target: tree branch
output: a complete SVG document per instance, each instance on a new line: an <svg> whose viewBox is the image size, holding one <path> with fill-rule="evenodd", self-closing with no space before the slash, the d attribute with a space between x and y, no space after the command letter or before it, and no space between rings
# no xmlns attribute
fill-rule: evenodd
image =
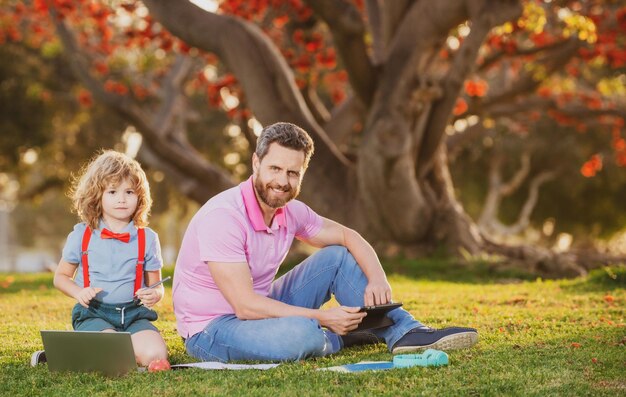
<svg viewBox="0 0 626 397"><path fill-rule="evenodd" d="M499 188L499 193L504 197L508 196L517 191L530 172L530 156L527 152L523 152L521 159L521 166L517 171L511 178L508 183L503 184Z"/></svg>
<svg viewBox="0 0 626 397"><path fill-rule="evenodd" d="M87 87L94 97L107 106L119 112L128 119L145 124L149 118L139 107L137 103L131 95L119 95L105 90L103 84L89 73L90 58L81 49L78 45L73 35L64 23L58 19L54 9L50 8L51 15L56 27L57 33L65 49L70 60L70 66L73 71L75 76Z"/></svg>
<svg viewBox="0 0 626 397"><path fill-rule="evenodd" d="M188 75L192 67L193 63L189 57L180 54L176 56L174 63L166 75L161 85L159 96L161 99L161 104L156 112L157 117L154 117L153 128L159 136L164 136L171 128L171 124L176 113L182 92L182 85L185 79Z"/></svg>
<svg viewBox="0 0 626 397"><path fill-rule="evenodd" d="M493 130L484 127L483 123L480 122L469 127L463 132L457 132L450 136L446 136L446 145L449 159L454 162L457 156L468 143L477 141L484 136L493 134Z"/></svg>
<svg viewBox="0 0 626 397"><path fill-rule="evenodd" d="M246 100L255 117L263 126L280 121L290 122L300 126L310 133L315 141L315 161L311 162L306 174L311 176L303 186L303 195L307 197L316 211L322 214L337 212L336 208L353 208L355 189L353 165L340 151L313 117L295 83L293 73L282 55L268 37L256 26L242 19L225 15L206 12L190 2L175 2L168 0L144 0L152 16L174 35L185 41L188 45L215 53L234 74L246 95ZM345 194L336 195L339 188L344 188ZM322 200L318 197L334 197L334 200ZM340 222L349 220L339 217ZM349 210L343 215L349 217Z"/></svg>
<svg viewBox="0 0 626 397"><path fill-rule="evenodd" d="M494 102L488 106L480 105L480 110L478 106L470 105L467 114L471 114L488 113L490 116L495 118L500 117L505 117L521 113L532 111L537 109L541 109L545 110L554 106L556 106L556 101L552 99L536 96L532 96L522 101L510 102L502 104L496 103Z"/></svg>
<svg viewBox="0 0 626 397"><path fill-rule="evenodd" d="M362 130L364 122L364 115L366 111L365 106L356 97L352 96L333 109L328 122L323 126L328 135L335 143L341 147L349 144L349 136ZM360 124L360 130L358 128Z"/></svg>
<svg viewBox="0 0 626 397"><path fill-rule="evenodd" d="M394 0L392 1L384 1L382 5L383 7L382 11L383 17L382 25L383 35L382 39L385 45L386 46L392 42L396 34L396 30L400 27L410 8L414 5L415 1L413 0Z"/></svg>
<svg viewBox="0 0 626 397"><path fill-rule="evenodd" d="M137 154L137 158L141 163L153 168L161 170L167 177L168 181L174 185L180 193L200 204L204 203L209 198L216 194L215 190L205 182L197 178L191 177L186 173L181 171L177 168L172 166L168 163L164 162L161 157L154 152L148 145L142 144Z"/></svg>
<svg viewBox="0 0 626 397"><path fill-rule="evenodd" d="M368 0L365 2L369 22L372 39L372 56L374 65L379 65L384 62L386 55L385 51L386 45L384 38L384 25L383 21L381 0Z"/></svg>
<svg viewBox="0 0 626 397"><path fill-rule="evenodd" d="M462 22L467 17L463 2L422 1L416 1L402 16L398 15L394 16L402 20L389 47L383 73L379 81L378 91L369 116L365 136L373 131L371 122L387 117L397 118L404 114L406 105L405 99L412 89L411 85L415 80L415 70L423 54L427 54L437 48L446 37L451 28ZM398 11L402 4L408 7L408 2L386 2L386 13Z"/></svg>
<svg viewBox="0 0 626 397"><path fill-rule="evenodd" d="M489 180L489 189L478 224L483 232L494 237L502 237L514 235L519 233L526 229L530 223L530 217L537 203L539 189L542 184L556 177L556 171L545 171L535 176L531 181L529 185L529 193L520 213L518 219L514 224L506 225L498 220L498 215L502 198L511 194L518 190L527 176L530 170L530 156L526 153L522 156L520 169L515 174L507 184L501 184L501 175L502 155L499 153L495 153L490 163Z"/></svg>
<svg viewBox="0 0 626 397"><path fill-rule="evenodd" d="M520 16L523 9L518 2L503 0L495 4L491 2L472 2L473 8L469 10L473 27L457 52L443 83L444 94L441 100L436 103L430 118L427 129L430 133L426 135L420 149L418 160L419 168L423 176L430 171L433 157L442 140L451 113L464 81L474 70L479 50L487 35L493 27Z"/></svg>
<svg viewBox="0 0 626 397"><path fill-rule="evenodd" d="M324 105L317 94L315 87L307 83L305 87L300 91L307 105L311 111L316 121L322 125L326 123L329 120L330 116L328 109Z"/></svg>
<svg viewBox="0 0 626 397"><path fill-rule="evenodd" d="M530 217L537 203L539 191L539 187L544 183L554 178L556 173L549 171L545 171L535 177L531 182L529 189L529 193L516 222L510 225L505 225L496 219L493 219L491 224L489 226L492 231L497 233L500 237L516 235L524 231L530 225Z"/></svg>
<svg viewBox="0 0 626 397"><path fill-rule="evenodd" d="M536 205L541 185L555 178L557 173L553 171L543 171L532 179L529 189L529 193L526 201L524 204L517 222L509 227L510 231L509 234L517 234L527 228L530 223L530 217Z"/></svg>
<svg viewBox="0 0 626 397"><path fill-rule="evenodd" d="M71 61L70 65L76 76L89 90L97 100L131 122L144 137L146 144L161 158L182 172L192 175L206 185L211 193L203 201L234 184L227 173L203 159L191 146L185 145L171 136L167 140L153 129L154 125L150 121L153 117L145 112L141 108L131 95L119 95L107 92L101 82L92 76L89 70L89 57L78 46L72 34L64 23L56 18L56 11L52 7L50 11L59 36Z"/></svg>
<svg viewBox="0 0 626 397"><path fill-rule="evenodd" d="M351 85L358 97L366 104L370 104L376 88L376 71L367 53L367 49L364 41L365 29L361 16L356 8L351 2L344 0L306 0L306 2L314 11L328 26L332 34L335 46L348 74Z"/></svg>
<svg viewBox="0 0 626 397"><path fill-rule="evenodd" d="M264 125L283 120L297 124L318 138L316 153L330 166L339 170L350 164L315 121L296 85L293 75L286 62L276 47L263 33L258 27L239 18L207 12L189 2L173 2L166 0L146 0L145 3L154 17L173 34L192 46L215 53L234 73L246 94L247 100L257 119Z"/></svg>
<svg viewBox="0 0 626 397"><path fill-rule="evenodd" d="M537 62L537 68L543 69L542 75L548 76L558 70L562 69L576 53L580 45L580 41L577 37L573 37L557 45L547 54ZM519 96L533 91L540 85L543 80L535 77L536 71L525 71L509 89L485 98L481 106L488 109L490 106L499 105L513 100Z"/></svg>
<svg viewBox="0 0 626 397"><path fill-rule="evenodd" d="M487 69L499 60L504 57L508 58L512 58L516 57L534 55L543 52L553 50L565 44L568 40L569 39L557 41L544 46L538 46L525 49L517 49L514 53L509 53L504 51L500 51L491 55L483 60L483 61L478 67L478 71L483 71Z"/></svg>
<svg viewBox="0 0 626 397"><path fill-rule="evenodd" d="M585 106L579 105L575 105L563 107L559 108L555 101L554 108L558 110L565 115L572 117L575 117L583 119L591 119L596 118L600 116L615 116L620 117L626 119L626 110L624 106L620 106L619 108L611 109L591 109Z"/></svg>
<svg viewBox="0 0 626 397"><path fill-rule="evenodd" d="M403 19L392 42L385 68L384 77L381 81L381 99L386 100L390 98L392 93L396 90L402 81L410 81L413 76L413 66L419 61L419 55L426 53L429 48L435 48L448 33L450 29L463 21L465 15L461 4L451 4L443 2L415 2ZM424 23L415 24L416 19Z"/></svg>
<svg viewBox="0 0 626 397"><path fill-rule="evenodd" d="M616 116L626 119L626 111L624 106L619 106L615 108L591 109L583 105L573 104L564 106L560 106L555 99L536 96L532 96L522 101L510 102L501 104L499 103L493 103L486 107L481 108L482 112L487 112L492 117L510 116L535 110L540 109L544 112L548 110L556 110L566 116L576 118L591 120L601 116ZM472 114L478 113L478 108L470 108L467 113Z"/></svg>

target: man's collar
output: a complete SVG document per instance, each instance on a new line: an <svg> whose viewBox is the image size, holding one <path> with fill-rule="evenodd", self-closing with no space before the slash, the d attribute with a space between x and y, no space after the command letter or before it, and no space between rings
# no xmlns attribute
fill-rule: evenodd
<svg viewBox="0 0 626 397"><path fill-rule="evenodd" d="M240 187L243 199L247 214L256 232L257 231L265 231L269 228L265 225L263 213L257 200L254 189L252 175L249 179L241 183ZM286 220L284 208L278 208L275 213L274 218L274 222L279 226L286 226Z"/></svg>

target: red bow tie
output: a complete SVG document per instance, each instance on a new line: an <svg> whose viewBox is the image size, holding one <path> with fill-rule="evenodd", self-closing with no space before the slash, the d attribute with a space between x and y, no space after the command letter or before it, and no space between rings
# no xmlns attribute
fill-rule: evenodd
<svg viewBox="0 0 626 397"><path fill-rule="evenodd" d="M102 239L116 239L125 243L128 243L130 240L130 233L126 232L127 233L115 233L105 228L104 228L101 233L100 235Z"/></svg>

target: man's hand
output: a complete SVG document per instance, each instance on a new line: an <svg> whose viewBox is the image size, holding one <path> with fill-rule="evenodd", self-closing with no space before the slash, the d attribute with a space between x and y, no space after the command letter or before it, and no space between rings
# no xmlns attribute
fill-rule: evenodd
<svg viewBox="0 0 626 397"><path fill-rule="evenodd" d="M151 307L161 300L162 296L162 288L155 288L149 289L143 288L138 290L136 294L137 298L141 301L141 303L147 307Z"/></svg>
<svg viewBox="0 0 626 397"><path fill-rule="evenodd" d="M338 335L344 335L353 330L356 329L366 315L364 312L359 312L360 308L358 307L351 307L342 306L323 310L321 312L320 324Z"/></svg>
<svg viewBox="0 0 626 397"><path fill-rule="evenodd" d="M103 290L102 288L86 287L81 290L76 294L75 298L83 307L88 308L90 302L97 294Z"/></svg>
<svg viewBox="0 0 626 397"><path fill-rule="evenodd" d="M376 280L371 280L368 284L365 289L364 296L364 302L366 306L380 305L392 302L391 287L386 278Z"/></svg>
<svg viewBox="0 0 626 397"><path fill-rule="evenodd" d="M324 218L322 228L313 238L300 240L315 247L326 247L332 245L345 246L356 261L369 281L364 292L364 304L367 306L379 305L391 302L391 288L386 279L385 273L374 249L359 233L340 224L334 221Z"/></svg>

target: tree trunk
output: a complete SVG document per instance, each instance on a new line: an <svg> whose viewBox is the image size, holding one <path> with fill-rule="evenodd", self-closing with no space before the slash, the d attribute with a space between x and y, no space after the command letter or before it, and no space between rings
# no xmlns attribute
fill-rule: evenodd
<svg viewBox="0 0 626 397"><path fill-rule="evenodd" d="M323 117L315 117L297 87L287 64L276 47L260 29L248 22L222 14L205 13L190 3L174 4L166 0L144 0L152 15L171 32L189 44L217 54L237 78L246 95L248 104L257 119L265 125L279 121L294 122L310 132L316 144L315 153L303 184L302 197L317 212L363 232L374 244L387 242L409 246L417 245L446 246L450 252L475 254L485 247L496 249L482 238L476 225L465 212L455 196L445 149L445 130L464 81L472 74L478 59L480 49L491 29L521 15L522 8L520 0L408 1L368 2L368 9L376 26L372 30L377 47L375 60L371 60L365 42L365 27L351 2L325 1L308 1L319 17L328 25L341 60L347 70L355 101ZM450 62L442 68L435 60L451 31L465 21L470 21L471 30ZM356 155L354 164L335 144L351 132L350 128L356 119L364 121ZM519 84L511 95L518 95Z"/></svg>
<svg viewBox="0 0 626 397"><path fill-rule="evenodd" d="M476 224L466 212L460 202L456 199L452 179L449 170L445 144L440 146L435 155L431 176L432 184L436 187L434 190L437 196L438 202L435 218L433 222L433 229L432 233L436 241L443 242L450 253L455 254L476 254L480 252L483 244L483 240Z"/></svg>
<svg viewBox="0 0 626 397"><path fill-rule="evenodd" d="M457 254L461 251L476 253L480 250L481 238L476 226L455 197L444 146L440 146L429 172L421 178L416 170L413 154L404 148L413 146L411 142L403 142L402 137L411 137L408 133L402 134L402 129L408 127L397 118L387 118L374 123L377 128L363 146L358 167L361 207L364 212L363 217L367 220L366 235L378 242L393 242L405 245L445 245L451 253Z"/></svg>
<svg viewBox="0 0 626 397"><path fill-rule="evenodd" d="M373 122L369 132L361 147L359 155L358 169L360 200L367 219L367 233L377 239L395 241L402 244L408 244L424 239L429 229L435 208L435 200L428 200L424 190L416 177L414 158L411 148L415 145L411 138L408 123L398 115L388 114Z"/></svg>
<svg viewBox="0 0 626 397"><path fill-rule="evenodd" d="M502 0L495 3L484 0L469 0L458 2L403 2L398 9L385 5L385 26L380 28L391 33L389 22L396 20L395 37L377 38L388 45L382 69L374 68L368 59L364 43L359 41L364 29L357 13L349 3L327 2L309 2L329 27L343 63L347 65L353 89L363 106L361 119L366 120L355 165L339 152L326 131L316 121L294 83L286 63L272 43L256 26L233 17L201 12L191 4L173 6L166 0L145 0L152 15L168 29L191 45L216 53L238 78L256 118L263 124L284 121L296 123L310 132L316 143L315 153L303 184L302 198L319 213L360 230L376 241L388 241L408 245L429 241L442 243L476 253L480 241L473 224L455 198L444 149L439 149L451 109L465 78L471 71L485 36L492 27L515 17L522 10L517 1ZM472 30L447 76L426 89L423 84L433 73L431 61L450 31L468 18L474 20ZM330 119L326 127L340 124ZM420 95L416 100L411 99L417 90Z"/></svg>
<svg viewBox="0 0 626 397"><path fill-rule="evenodd" d="M518 2L510 1L489 2L478 0L469 0L465 2L415 2L408 9L395 38L390 44L387 62L379 80L380 84L370 107L360 149L357 170L359 181L359 196L367 222L367 234L378 240L392 241L407 245L428 241L449 246L451 251L479 252L481 239L476 226L456 200L445 153L445 129L463 81L471 74L481 46L490 29L519 15L522 9ZM451 29L468 18L473 21L471 30L443 78L434 79L433 60ZM421 18L424 23L414 23L426 14L432 18Z"/></svg>

